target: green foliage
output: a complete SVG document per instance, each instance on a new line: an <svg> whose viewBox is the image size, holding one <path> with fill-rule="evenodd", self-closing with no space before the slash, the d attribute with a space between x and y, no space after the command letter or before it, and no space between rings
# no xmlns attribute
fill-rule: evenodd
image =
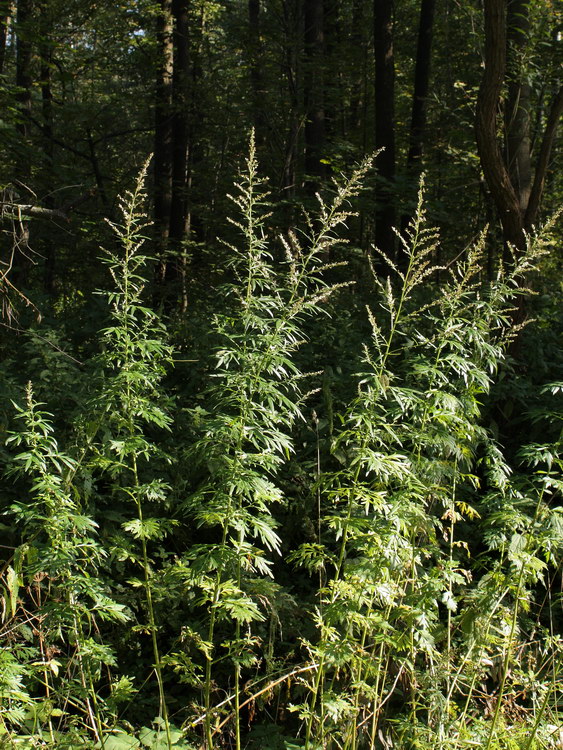
<svg viewBox="0 0 563 750"><path fill-rule="evenodd" d="M5 684L11 688L2 694L7 702L3 719L4 733L12 722L31 728L47 727L50 737L54 738L54 723L69 713L66 707L69 700L89 711L94 733L101 730L94 685L104 667L115 664L114 650L99 641L96 632L96 619L124 623L127 619L123 606L114 601L97 575L106 552L97 538L97 523L82 510L73 482L78 466L76 461L59 449L47 413L40 410L29 383L24 407L15 405L17 416L23 427L8 438L7 444L24 449L14 455L10 474L23 477L27 480L20 488L22 499L13 503L9 510L21 540L6 568L5 586L9 601L4 613L7 632L15 632L19 637L3 668ZM44 687L44 694L31 698L31 685Z"/></svg>
<svg viewBox="0 0 563 750"><path fill-rule="evenodd" d="M332 200L319 198L317 215L305 216L304 227L280 238L271 227L270 200L252 148L233 198L238 239L227 242L230 263L215 311L202 334L198 375L186 377L161 315L150 309L146 279L152 260L142 252L148 225L144 216L145 169L122 205L122 221L111 225L118 240L103 255L112 282L97 351L79 366L45 343L61 341L54 333L29 339L30 367L36 374L51 357L54 375L43 378L49 412L27 385L24 404L2 404L2 412L13 421L6 439L2 508L7 539L1 572L0 745L5 747L194 748L244 747L354 749L371 747L462 748L556 748L561 717L561 616L557 590L563 544L560 376L544 381L533 408L534 423L546 426L507 451L500 443L491 391L496 380L510 378L511 311L522 294L521 281L544 256L542 235L530 239L529 252L490 278L483 271L487 253L485 233L448 268L439 267L440 239L427 222L421 189L416 215L401 239L404 259L387 258L389 279L379 275L373 262L369 309L357 320L354 307L340 309L353 296L334 257L370 161L332 187ZM329 344L332 360L325 372L325 343L340 327L348 334ZM362 357L354 349L367 329ZM58 400L68 390L71 407ZM313 339L325 324L327 338ZM18 382L9 374L10 396Z"/></svg>

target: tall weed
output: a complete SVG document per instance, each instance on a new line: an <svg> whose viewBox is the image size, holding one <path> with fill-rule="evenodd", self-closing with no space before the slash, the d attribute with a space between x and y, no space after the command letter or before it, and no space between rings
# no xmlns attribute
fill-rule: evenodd
<svg viewBox="0 0 563 750"><path fill-rule="evenodd" d="M551 425L545 440L524 440L515 462L507 460L490 419L488 399L513 334L511 314L525 276L542 254L542 238L531 238L529 253L491 279L483 271L485 234L455 262L438 270L439 236L426 222L422 190L416 215L401 241L406 259L396 267L388 258L390 279L373 274L373 295L366 314L370 332L356 380L343 382L345 343L329 373L317 372L307 332L319 329L331 296L342 284L329 282L340 238L369 161L348 180L335 183L331 202L319 198L319 213L283 238L271 230L269 197L252 148L234 194L236 239L227 245L229 282L217 291L217 311L202 338L216 346L199 364L204 389L193 393L176 378L174 400L167 379L176 355L161 317L145 303L151 259L144 253L144 171L124 202L115 246L103 252L112 288L103 294L110 321L100 333L98 356L59 379L57 394L83 378L72 416L47 413L28 388L3 453L9 464L3 509L10 535L1 575L0 745L8 747L199 748L359 749L368 748L556 747L561 719L561 618L557 588L563 545L560 381L544 385L543 410L532 418ZM290 506L303 522L299 532L281 524ZM54 437L55 424L74 436L63 448ZM338 304L332 304L331 330L338 329ZM314 456L301 436L314 435ZM345 310L346 332L357 324Z"/></svg>

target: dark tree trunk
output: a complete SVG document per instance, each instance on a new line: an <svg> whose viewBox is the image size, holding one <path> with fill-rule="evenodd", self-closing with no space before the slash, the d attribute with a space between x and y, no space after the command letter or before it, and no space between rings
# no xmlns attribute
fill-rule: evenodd
<svg viewBox="0 0 563 750"><path fill-rule="evenodd" d="M16 128L19 135L15 156L15 181L19 189L30 191L31 166L29 132L32 109L32 78L31 67L34 7L33 0L18 0L17 7L16 34L16 98L18 109L18 117ZM17 289L23 289L27 284L27 277L32 264L31 251L29 244L29 227L27 222L19 222L15 244L17 251L14 255L12 270L12 282Z"/></svg>
<svg viewBox="0 0 563 750"><path fill-rule="evenodd" d="M414 82L409 141L409 149L407 157L406 167L409 183L418 182L421 172L426 123L427 106L431 67L431 58L435 0L421 0ZM405 230L412 218L412 213L406 211L401 218L401 230Z"/></svg>
<svg viewBox="0 0 563 750"><path fill-rule="evenodd" d="M559 121L563 113L563 87L559 89L551 104L533 179L531 181L529 127L529 95L515 72L516 63L512 64L508 103L506 116L507 128L507 164L503 158L497 132L497 118L500 96L506 70L507 37L511 39L511 55L517 56L526 41L528 4L519 0L512 0L508 21L506 12L507 0L485 0L485 68L478 96L476 115L476 137L483 173L502 223L504 239L520 252L526 249L525 230L529 230L537 219L552 149Z"/></svg>
<svg viewBox="0 0 563 750"><path fill-rule="evenodd" d="M528 44L530 27L529 8L530 0L509 0L507 18L507 66L508 94L505 109L506 161L511 182L519 200L521 212L526 211L530 195L532 177L530 135L530 100L531 88L529 83L523 75L522 66Z"/></svg>
<svg viewBox="0 0 563 750"><path fill-rule="evenodd" d="M157 22L158 63L156 83L154 160L154 220L157 231L158 253L158 263L156 277L157 284L161 285L164 281L166 270L172 198L172 171L173 125L172 99L174 54L173 41L173 29L172 0L161 0L160 9Z"/></svg>
<svg viewBox="0 0 563 750"><path fill-rule="evenodd" d="M159 66L157 74L155 118L155 211L155 222L158 231L159 255L156 276L159 300L169 303L180 294L184 300L185 296L187 254L186 249L188 214L188 158L190 81L189 58L189 0L161 0L157 32L159 51ZM172 287L179 282L183 289Z"/></svg>
<svg viewBox="0 0 563 750"><path fill-rule="evenodd" d="M284 151L284 160L280 183L283 198L288 199L292 197L295 191L296 175L296 158L301 127L299 102L300 80L301 73L300 64L300 14L300 0L283 0L282 10L283 14L284 54L284 69L287 86L289 104Z"/></svg>
<svg viewBox="0 0 563 750"><path fill-rule="evenodd" d="M25 183L30 174L30 160L27 153L30 117L32 109L32 101L31 92L32 84L31 67L32 43L33 0L19 0L17 5L16 48L16 81L17 91L16 96L19 112L17 128L21 138L21 149L18 155L18 163L16 169L18 179Z"/></svg>
<svg viewBox="0 0 563 750"><path fill-rule="evenodd" d="M13 10L13 4L12 0L0 0L0 76L3 72L6 50L8 33L10 21Z"/></svg>
<svg viewBox="0 0 563 750"><path fill-rule="evenodd" d="M173 0L172 7L174 22L174 32L173 36L174 46L173 90L172 95L173 120L172 177L172 193L170 217L170 239L175 245L174 251L178 251L181 243L185 240L186 227L187 177L189 126L188 108L189 96L188 14L188 5L187 0Z"/></svg>
<svg viewBox="0 0 563 750"><path fill-rule="evenodd" d="M407 159L407 168L411 170L417 170L422 156L426 123L427 106L431 66L431 57L435 0L421 0L416 62L415 68L413 98L410 129L409 148Z"/></svg>
<svg viewBox="0 0 563 750"><path fill-rule="evenodd" d="M529 127L529 92L526 84L521 83L522 70L516 71L516 58L526 44L528 3L512 0L507 21L507 0L484 0L485 20L485 68L478 96L476 114L476 137L483 173L501 221L504 240L520 254L526 251L526 233L537 218L552 148L559 120L563 112L563 88L560 88L552 103L540 149L540 153L532 184L531 179ZM507 37L511 40L510 52L511 60L508 99L505 121L507 133L505 163L497 135L499 101L506 71ZM513 318L515 324L521 324L526 319L526 302L521 296ZM518 357L520 339L516 338L511 348L513 356Z"/></svg>
<svg viewBox="0 0 563 750"><path fill-rule="evenodd" d="M192 37L190 44L189 110L187 184L186 231L186 237L192 242L192 264L196 266L201 263L202 257L195 248L197 243L209 244L215 241L218 231L216 227L216 206L220 189L220 178L223 171L225 151L229 142L229 132L224 132L219 157L216 165L211 194L205 196L204 201L211 204L211 210L205 225L197 210L199 198L192 190L193 176L205 161L206 153L204 144L197 137L204 127L206 114L200 105L200 93L204 84L203 40L205 33L205 14L201 12L196 25L195 20L190 30Z"/></svg>
<svg viewBox="0 0 563 750"><path fill-rule="evenodd" d="M351 74L350 107L348 122L348 137L358 144L362 154L365 155L368 145L368 120L367 116L369 95L368 71L372 65L370 45L371 32L368 17L371 22L371 10L363 0L353 0L351 11L352 15L352 27L350 37L350 49L349 53L352 63ZM365 236L366 214L360 207L358 222L359 246L365 248ZM371 224L371 216L367 223Z"/></svg>
<svg viewBox="0 0 563 750"><path fill-rule="evenodd" d="M318 180L324 176L324 166L321 161L325 139L324 78L324 7L323 0L305 0L304 11L304 43L305 59L304 82L305 126L305 164L306 182L308 189L312 192L318 191Z"/></svg>
<svg viewBox="0 0 563 750"><path fill-rule="evenodd" d="M165 277L166 283L179 283L182 306L186 304L187 255L186 250L187 228L189 116L189 37L188 0L172 0L172 12L174 24L173 41L174 50L173 57L172 102L173 115L172 134L172 188L170 214L169 249L174 255L167 262Z"/></svg>
<svg viewBox="0 0 563 750"><path fill-rule="evenodd" d="M524 221L524 226L529 231L535 223L537 219L553 146L557 132L557 129L563 113L563 86L561 86L552 101L537 161L533 183L530 194Z"/></svg>
<svg viewBox="0 0 563 750"><path fill-rule="evenodd" d="M497 134L497 116L501 91L505 75L506 61L506 0L485 0L485 68L478 95L476 113L476 140L484 176L500 216L505 240L522 252L526 245L519 199L516 193L504 162Z"/></svg>
<svg viewBox="0 0 563 750"><path fill-rule="evenodd" d="M396 165L394 117L394 84L395 80L393 38L393 0L374 0L374 42L375 64L375 149L384 149L379 155L376 162L379 178L379 185L376 192L375 243L378 248L392 256L394 255L395 237L393 229L395 224L394 185Z"/></svg>
<svg viewBox="0 0 563 750"><path fill-rule="evenodd" d="M261 147L265 140L265 122L264 97L265 93L262 80L261 65L262 59L261 28L261 15L260 0L248 0L248 50L252 104L252 117L257 147Z"/></svg>
<svg viewBox="0 0 563 750"><path fill-rule="evenodd" d="M360 141L364 150L367 131L365 117L367 90L366 82L367 78L367 50L365 25L366 21L366 7L363 0L353 0L352 11L351 49L350 54L354 63L352 75L352 88L350 94L350 126L353 132L361 133Z"/></svg>
<svg viewBox="0 0 563 750"><path fill-rule="evenodd" d="M344 37L341 19L341 0L323 0L322 10L323 16L322 21L323 27L322 31L323 43L320 49L321 55L322 75L321 79L324 122L324 140L329 143L332 138L346 138L345 113L344 104L346 99L345 86L345 66L339 56L343 48Z"/></svg>
<svg viewBox="0 0 563 750"><path fill-rule="evenodd" d="M105 187L105 181L100 166L96 149L96 144L91 129L87 127L86 132L89 154L89 159L96 183L96 190L106 213L110 208L109 201Z"/></svg>
<svg viewBox="0 0 563 750"><path fill-rule="evenodd" d="M52 54L52 17L48 0L41 0L40 7L40 40L39 44L42 111L43 154L44 158L43 173L43 188L45 192L44 205L49 210L55 210L55 204L53 194L54 178L53 101L51 82ZM45 291L51 294L53 290L56 257L55 245L51 237L47 236L43 241L43 253L45 260L43 283Z"/></svg>

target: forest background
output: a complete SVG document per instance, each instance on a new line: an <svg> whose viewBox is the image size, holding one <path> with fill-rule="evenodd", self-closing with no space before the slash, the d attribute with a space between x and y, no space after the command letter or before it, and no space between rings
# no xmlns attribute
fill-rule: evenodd
<svg viewBox="0 0 563 750"><path fill-rule="evenodd" d="M104 3L75 0L0 0L1 401L0 746L8 748L321 748L561 748L563 700L561 442L563 380L561 255L563 8L559 0L144 0Z"/></svg>

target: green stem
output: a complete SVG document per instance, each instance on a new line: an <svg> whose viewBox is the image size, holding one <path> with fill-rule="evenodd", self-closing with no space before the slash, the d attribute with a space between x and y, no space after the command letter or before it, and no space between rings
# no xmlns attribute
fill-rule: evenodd
<svg viewBox="0 0 563 750"><path fill-rule="evenodd" d="M503 661L502 674L495 710L486 744L483 750L489 750L491 743L494 738L499 715L507 679L513 640L516 630L520 599L521 594L524 581L525 569L525 562L522 558L515 594L515 600L510 630L506 646L505 656ZM544 493L540 493L536 506L534 517L528 535L523 553L523 555L527 554L528 549L533 536L533 530L536 524Z"/></svg>
<svg viewBox="0 0 563 750"><path fill-rule="evenodd" d="M404 278L398 305L393 314L392 318L391 327L375 377L380 383L388 360L392 352L392 347L405 304L412 289L411 285L417 259L416 249L418 248L420 228L418 222L414 230L412 246L407 269ZM341 545L333 579L336 582L341 576L347 549L349 526L352 517L354 501L354 493L349 491L347 505L346 516L343 526ZM312 692L312 696L306 730L305 747L308 748L311 739L315 708L324 676L325 659L322 652L319 657L319 666ZM353 488L358 485L362 464L358 460L351 483ZM362 435L359 453L365 448L367 438ZM334 590L329 603L334 605L337 595L336 590ZM321 729L324 723L324 715L321 709Z"/></svg>
<svg viewBox="0 0 563 750"><path fill-rule="evenodd" d="M530 750L533 740L535 737L541 721L545 713L554 685L551 682L549 689L547 689L539 710L537 713L536 717L525 746L522 750ZM553 668L553 674L557 675L560 667L563 661L563 652L559 657Z"/></svg>
<svg viewBox="0 0 563 750"><path fill-rule="evenodd" d="M164 690L161 660L157 636L157 626L153 602L149 560L146 539L144 533L141 534L141 543L145 588L146 600L153 653L155 664L155 671L158 685L160 708L165 727L166 739L169 750L171 750L172 746L171 734L166 699ZM136 500L138 517L142 530L143 516L142 505L140 500L137 496ZM135 486L138 487L138 480L136 456L133 456L133 469L135 480Z"/></svg>

